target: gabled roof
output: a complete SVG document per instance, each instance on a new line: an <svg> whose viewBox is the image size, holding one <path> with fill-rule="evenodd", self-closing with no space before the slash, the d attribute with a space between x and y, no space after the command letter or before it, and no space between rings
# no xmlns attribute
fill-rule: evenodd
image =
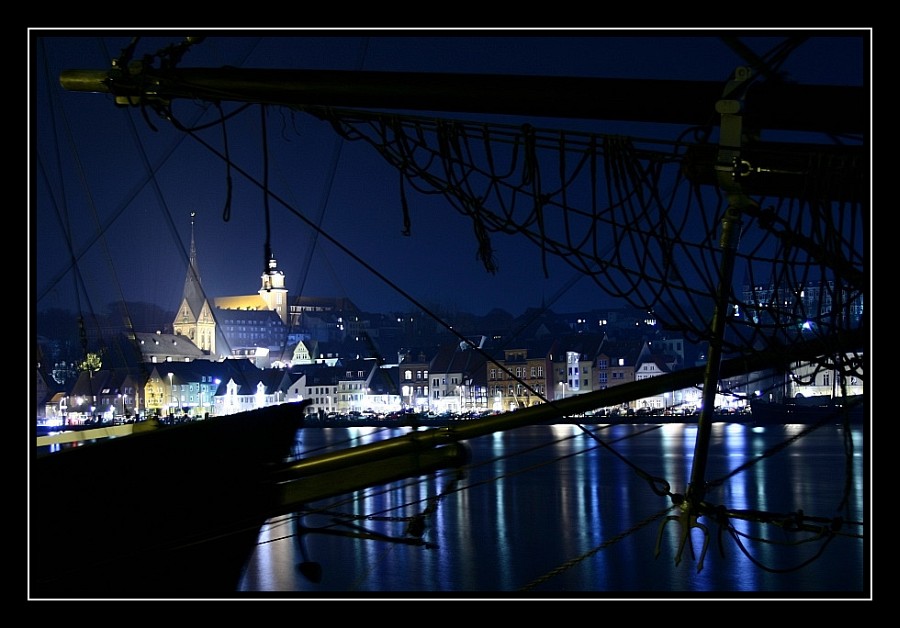
<svg viewBox="0 0 900 628"><path fill-rule="evenodd" d="M675 357L670 355L657 353L645 357L636 365L639 369L644 363L654 363L660 371L667 373L672 371L674 364L678 361Z"/></svg>
<svg viewBox="0 0 900 628"><path fill-rule="evenodd" d="M569 334L558 339L556 351L560 352L576 352L583 356L588 360L592 360L597 356L604 341L603 335L595 334Z"/></svg>
<svg viewBox="0 0 900 628"><path fill-rule="evenodd" d="M643 344L638 344L632 341L618 341L605 338L598 349L598 356L604 355L611 360L616 360L623 359L626 365L631 366L635 366L643 348Z"/></svg>
<svg viewBox="0 0 900 628"><path fill-rule="evenodd" d="M351 359L349 360L341 360L341 364L336 367L341 375L340 379L345 381L348 380L363 380L368 382L371 378L374 370L378 368L379 364L375 359ZM363 373L361 377L358 375L359 371Z"/></svg>
<svg viewBox="0 0 900 628"><path fill-rule="evenodd" d="M302 374L306 376L306 387L323 386L337 386L342 378L344 371L342 367L329 365L320 363L293 366L289 371L293 374Z"/></svg>
<svg viewBox="0 0 900 628"><path fill-rule="evenodd" d="M153 362L155 357L157 362L164 362L168 358L181 361L185 359L208 359L207 355L185 336L158 332L153 333L147 332L134 332L134 336L144 361Z"/></svg>
<svg viewBox="0 0 900 628"><path fill-rule="evenodd" d="M373 374L369 386L373 394L388 395L401 395L399 372L399 366L387 366L385 367L379 367Z"/></svg>
<svg viewBox="0 0 900 628"><path fill-rule="evenodd" d="M399 363L406 366L413 365L422 365L429 366L431 358L429 356L423 348L402 348L397 351L401 358Z"/></svg>
<svg viewBox="0 0 900 628"><path fill-rule="evenodd" d="M440 345L437 351L430 363L429 368L430 373L434 374L451 372L451 365L455 355L459 350L459 345Z"/></svg>
<svg viewBox="0 0 900 628"><path fill-rule="evenodd" d="M431 362L429 368L430 374L441 374L460 373L466 375L472 374L477 370L483 369L487 359L483 352L473 348L465 343L460 343L455 345L450 344L440 346L437 353Z"/></svg>
<svg viewBox="0 0 900 628"><path fill-rule="evenodd" d="M230 366L224 362L204 360L196 360L188 362L181 362L175 361L152 364L151 377L154 373L161 379L167 379L169 373L173 373L173 380L177 383L202 382L205 378L221 379L227 376L231 371Z"/></svg>
<svg viewBox="0 0 900 628"><path fill-rule="evenodd" d="M532 359L547 358L553 353L561 350L557 337L544 337L531 340L525 344L527 352L527 359Z"/></svg>
<svg viewBox="0 0 900 628"><path fill-rule="evenodd" d="M261 381L263 382L267 394L272 394L278 391L286 392L294 380L289 372L277 369L265 369L261 371Z"/></svg>
<svg viewBox="0 0 900 628"><path fill-rule="evenodd" d="M215 363L224 366L224 371L221 377L221 381L216 393L217 396L225 393L228 382L233 381L238 387L237 391L239 395L247 395L254 394L258 385L263 379L263 371L247 359L228 359Z"/></svg>
<svg viewBox="0 0 900 628"><path fill-rule="evenodd" d="M88 397L100 395L100 391L109 387L109 382L112 377L112 372L107 370L101 370L96 372L82 371L78 376L71 390L71 395Z"/></svg>
<svg viewBox="0 0 900 628"><path fill-rule="evenodd" d="M651 363L655 364L658 369L663 373L668 373L672 371L672 369L669 365L672 359L671 356L667 356L662 354L654 354L643 359L636 367L640 369L644 364Z"/></svg>
<svg viewBox="0 0 900 628"><path fill-rule="evenodd" d="M83 371L79 373L68 394L74 397L81 397L88 398L93 397L112 396L116 395L130 387L142 387L146 382L150 372L143 368L131 367L123 367L119 368L107 369L93 372Z"/></svg>

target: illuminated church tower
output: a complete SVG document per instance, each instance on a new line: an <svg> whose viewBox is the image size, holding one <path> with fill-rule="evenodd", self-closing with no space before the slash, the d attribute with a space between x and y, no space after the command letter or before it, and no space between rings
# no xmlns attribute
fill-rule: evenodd
<svg viewBox="0 0 900 628"><path fill-rule="evenodd" d="M284 282L284 272L277 269L277 263L271 251L267 251L266 267L261 277L262 281L262 286L258 293L265 302L269 310L276 312L284 323L288 325L288 291L285 287Z"/></svg>
<svg viewBox="0 0 900 628"><path fill-rule="evenodd" d="M184 336L191 340L198 348L208 354L215 354L216 348L216 324L210 304L203 291L198 267L194 237L194 222L195 212L191 212L191 235L189 264L185 281L182 300L173 323L174 334Z"/></svg>

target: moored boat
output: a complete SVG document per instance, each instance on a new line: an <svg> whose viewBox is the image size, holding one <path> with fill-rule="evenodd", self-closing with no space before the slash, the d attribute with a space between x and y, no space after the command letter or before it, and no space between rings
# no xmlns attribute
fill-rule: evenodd
<svg viewBox="0 0 900 628"><path fill-rule="evenodd" d="M95 441L85 445L36 456L31 465L30 594L36 598L220 597L233 594L268 518L296 512L306 503L468 462L467 433L455 437L445 430L431 430L298 460L294 448L309 400L261 408L256 410Z"/></svg>
<svg viewBox="0 0 900 628"><path fill-rule="evenodd" d="M274 499L267 487L269 472L289 455L302 422L304 402L286 404L93 442L87 445L36 456L30 467L30 586L33 597L140 597L220 594L234 590L242 568L256 544L258 534Z"/></svg>

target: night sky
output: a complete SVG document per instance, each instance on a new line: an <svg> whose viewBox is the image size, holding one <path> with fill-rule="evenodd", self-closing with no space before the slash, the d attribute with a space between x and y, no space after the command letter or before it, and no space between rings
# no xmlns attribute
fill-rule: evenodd
<svg viewBox="0 0 900 628"><path fill-rule="evenodd" d="M179 66L518 74L725 81L745 60L720 36L727 33L761 55L794 32L650 31L277 31L218 32L30 31L30 260L34 307L80 310L122 300L152 303L174 311L180 299L186 271L192 212L196 214L195 236L202 282L210 297L256 293L260 285L266 236L262 192L232 169L231 215L225 220L228 172L221 158L150 111L115 106L110 95L66 91L58 84L61 71L72 69L106 70L136 34L142 36L135 57L181 42L187 34L207 37L186 54ZM364 310L407 312L415 307L393 284L422 304L483 314L496 307L517 314L546 302L557 313L611 305L603 292L551 258L546 280L538 248L514 237L494 237L499 272L492 276L477 259L472 224L437 198L409 195L411 235L405 238L397 173L366 145L342 141L327 124L300 112L291 116L272 108L267 119L270 188L347 249L339 248L275 202L271 204L271 248L292 295L346 296ZM793 81L805 84L861 85L868 77L868 55L860 31L815 32L781 67ZM249 107L226 122L228 149L233 163L263 178L259 107ZM675 137L682 129L667 125L581 120L576 128L627 135ZM218 113L203 103L176 103L176 110L194 125L215 121ZM201 136L220 150L225 138L216 125ZM558 129L569 121L539 119L533 125ZM380 278L358 263L346 249L378 271ZM660 108L672 96L660 93Z"/></svg>

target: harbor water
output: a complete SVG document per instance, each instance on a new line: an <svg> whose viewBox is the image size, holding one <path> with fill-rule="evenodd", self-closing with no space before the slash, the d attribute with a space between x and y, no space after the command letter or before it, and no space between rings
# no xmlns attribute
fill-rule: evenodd
<svg viewBox="0 0 900 628"><path fill-rule="evenodd" d="M267 523L240 583L240 596L334 599L431 598L553 599L712 598L868 599L871 595L870 564L869 444L864 441L865 428L830 425L816 429L798 425L759 427L715 422L705 456L696 451L697 424L558 425L521 428L466 441L473 455L468 466L370 488L309 506L302 514L274 518ZM298 453L305 455L401 435L408 429L318 428L298 432ZM686 491L696 459L705 459L705 504L717 508L687 526L674 502Z"/></svg>

